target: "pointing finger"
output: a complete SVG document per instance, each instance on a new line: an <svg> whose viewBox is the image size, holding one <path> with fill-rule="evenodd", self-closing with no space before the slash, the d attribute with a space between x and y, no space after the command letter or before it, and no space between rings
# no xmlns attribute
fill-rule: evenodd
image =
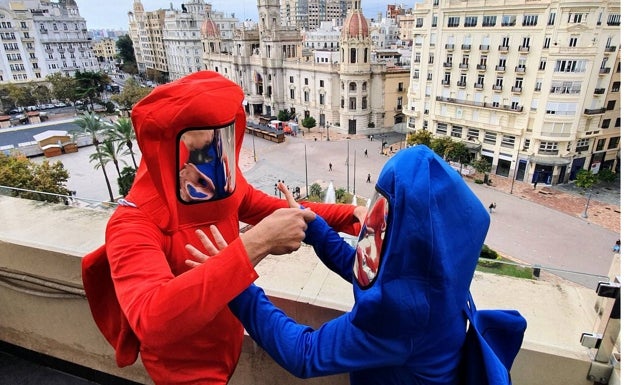
<svg viewBox="0 0 624 385"><path fill-rule="evenodd" d="M299 208L300 206L296 201L294 198L292 194L285 185L281 182L278 183L278 188L284 195L291 208Z"/></svg>

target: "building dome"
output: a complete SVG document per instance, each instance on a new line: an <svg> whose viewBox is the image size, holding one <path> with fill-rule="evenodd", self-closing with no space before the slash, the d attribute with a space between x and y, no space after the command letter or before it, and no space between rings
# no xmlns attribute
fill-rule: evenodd
<svg viewBox="0 0 624 385"><path fill-rule="evenodd" d="M200 30L202 35L202 36L210 38L211 37L216 38L220 37L220 34L219 29L216 23L209 17L207 17L205 21L203 23Z"/></svg>
<svg viewBox="0 0 624 385"><path fill-rule="evenodd" d="M347 17L343 27L342 34L342 38L365 38L369 37L369 27L368 22L365 17L359 9L347 16Z"/></svg>

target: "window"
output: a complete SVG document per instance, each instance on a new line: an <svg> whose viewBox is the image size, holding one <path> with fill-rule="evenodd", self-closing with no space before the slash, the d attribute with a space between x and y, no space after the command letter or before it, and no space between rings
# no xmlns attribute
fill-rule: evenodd
<svg viewBox="0 0 624 385"><path fill-rule="evenodd" d="M576 144L576 148L575 151L577 152L581 152L589 150L589 138L582 138L584 139L579 139Z"/></svg>
<svg viewBox="0 0 624 385"><path fill-rule="evenodd" d="M502 17L501 26L515 26L516 22L516 16L514 15L503 15Z"/></svg>
<svg viewBox="0 0 624 385"><path fill-rule="evenodd" d="M495 83L497 87L502 87L503 85L503 78L501 77L497 77Z"/></svg>
<svg viewBox="0 0 624 385"><path fill-rule="evenodd" d="M474 128L469 128L468 131L467 136L468 140L478 140L479 136L479 130Z"/></svg>
<svg viewBox="0 0 624 385"><path fill-rule="evenodd" d="M586 60L557 60L555 66L555 72L585 72Z"/></svg>
<svg viewBox="0 0 624 385"><path fill-rule="evenodd" d="M619 142L620 138L619 136L617 137L613 137L609 139L608 148L609 149L613 149L618 147L619 146Z"/></svg>
<svg viewBox="0 0 624 385"><path fill-rule="evenodd" d="M319 83L319 85L321 88L324 87L324 80L320 80Z"/></svg>
<svg viewBox="0 0 624 385"><path fill-rule="evenodd" d="M491 26L495 26L496 24L496 16L484 16L483 19L482 26L486 27Z"/></svg>
<svg viewBox="0 0 624 385"><path fill-rule="evenodd" d="M596 150L597 151L602 151L604 148L606 141L606 139L600 139L597 141Z"/></svg>
<svg viewBox="0 0 624 385"><path fill-rule="evenodd" d="M294 83L294 77L292 76L289 77L289 82L292 83Z"/></svg>
<svg viewBox="0 0 624 385"><path fill-rule="evenodd" d="M556 142L540 142L540 144L539 149L541 153L556 154L558 153L558 143Z"/></svg>
<svg viewBox="0 0 624 385"><path fill-rule="evenodd" d="M502 40L501 46L504 47L508 48L509 46L509 37L503 37Z"/></svg>
<svg viewBox="0 0 624 385"><path fill-rule="evenodd" d="M481 85L482 87L484 83L484 76L483 74L479 74L477 78L477 84Z"/></svg>
<svg viewBox="0 0 624 385"><path fill-rule="evenodd" d="M612 26L619 26L620 24L620 14L609 14L608 17L607 21L607 25Z"/></svg>
<svg viewBox="0 0 624 385"><path fill-rule="evenodd" d="M308 78L304 78L304 85L308 85Z"/></svg>
<svg viewBox="0 0 624 385"><path fill-rule="evenodd" d="M452 137L461 138L463 133L463 129L462 127L453 125L452 127L451 134Z"/></svg>
<svg viewBox="0 0 624 385"><path fill-rule="evenodd" d="M615 100L611 100L607 102L606 110L614 110L616 102Z"/></svg>
<svg viewBox="0 0 624 385"><path fill-rule="evenodd" d="M540 57L540 61L539 65L538 70L542 71L545 70L547 61L546 58L542 57L541 59Z"/></svg>
<svg viewBox="0 0 624 385"><path fill-rule="evenodd" d="M569 47L576 47L578 39L577 37L571 37L569 40Z"/></svg>
<svg viewBox="0 0 624 385"><path fill-rule="evenodd" d="M601 128L606 129L608 129L610 125L610 119L605 119L602 121Z"/></svg>
<svg viewBox="0 0 624 385"><path fill-rule="evenodd" d="M367 109L367 97L365 96L363 97L362 98L362 109Z"/></svg>
<svg viewBox="0 0 624 385"><path fill-rule="evenodd" d="M349 85L349 91L355 91L357 90L357 86L355 82L350 82Z"/></svg>
<svg viewBox="0 0 624 385"><path fill-rule="evenodd" d="M448 19L447 27L458 27L460 22L460 18L455 16L450 16Z"/></svg>
<svg viewBox="0 0 624 385"><path fill-rule="evenodd" d="M611 92L612 91L613 92L619 92L620 88L620 83L619 81L615 81L612 86Z"/></svg>
<svg viewBox="0 0 624 385"><path fill-rule="evenodd" d="M544 48L546 49L550 47L551 39L551 37L545 37L543 45L543 49Z"/></svg>
<svg viewBox="0 0 624 385"><path fill-rule="evenodd" d="M581 23L584 21L584 15L581 13L570 13L568 19L568 23L572 23L576 24Z"/></svg>
<svg viewBox="0 0 624 385"><path fill-rule="evenodd" d="M325 95L326 94L323 93L319 94L319 103L320 105L324 105L325 103Z"/></svg>
<svg viewBox="0 0 624 385"><path fill-rule="evenodd" d="M484 143L491 144L496 144L497 136L496 132L486 131L484 137Z"/></svg>
<svg viewBox="0 0 624 385"><path fill-rule="evenodd" d="M416 20L415 27L419 28L423 27L423 23L424 19L422 18L416 18Z"/></svg>
<svg viewBox="0 0 624 385"><path fill-rule="evenodd" d="M294 89L290 89L290 99L293 100L295 99L295 91Z"/></svg>
<svg viewBox="0 0 624 385"><path fill-rule="evenodd" d="M556 17L556 13L555 12L551 12L549 16L548 23L549 27L550 26L554 25Z"/></svg>
<svg viewBox="0 0 624 385"><path fill-rule="evenodd" d="M476 16L467 16L465 19L464 27L473 27L477 26L478 21L478 17Z"/></svg>
<svg viewBox="0 0 624 385"><path fill-rule="evenodd" d="M441 135L447 135L447 125L444 123L438 123L437 126L436 130L436 134Z"/></svg>
<svg viewBox="0 0 624 385"><path fill-rule="evenodd" d="M519 77L515 79L515 82L514 87L520 89L522 88L523 80L523 78Z"/></svg>
<svg viewBox="0 0 624 385"><path fill-rule="evenodd" d="M304 102L309 102L309 91L305 90L307 91L304 91Z"/></svg>
<svg viewBox="0 0 624 385"><path fill-rule="evenodd" d="M352 110L356 110L356 98L354 97L350 97L349 100L349 109Z"/></svg>
<svg viewBox="0 0 624 385"><path fill-rule="evenodd" d="M524 15L523 20L523 26L536 26L538 21L538 15Z"/></svg>
<svg viewBox="0 0 624 385"><path fill-rule="evenodd" d="M432 19L432 27L437 27L438 18L437 16L433 16Z"/></svg>
<svg viewBox="0 0 624 385"><path fill-rule="evenodd" d="M356 63L357 61L357 50L355 48L351 48L350 51L350 63Z"/></svg>
<svg viewBox="0 0 624 385"><path fill-rule="evenodd" d="M515 146L515 137L510 135L503 135L502 137L501 146L505 147L512 148Z"/></svg>

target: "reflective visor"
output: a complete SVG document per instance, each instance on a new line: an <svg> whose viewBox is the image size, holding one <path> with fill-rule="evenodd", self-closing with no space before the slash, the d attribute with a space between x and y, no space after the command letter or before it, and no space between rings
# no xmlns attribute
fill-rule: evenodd
<svg viewBox="0 0 624 385"><path fill-rule="evenodd" d="M195 203L223 199L231 195L235 188L236 172L235 139L235 125L233 123L223 127L214 127L190 128L182 132L179 137L178 150L178 198L185 203Z"/></svg>
<svg viewBox="0 0 624 385"><path fill-rule="evenodd" d="M354 276L361 287L366 287L371 285L378 273L382 251L383 243L387 227L387 219L389 207L387 199L382 195L376 192L373 198L358 240L356 247L356 256L354 264Z"/></svg>

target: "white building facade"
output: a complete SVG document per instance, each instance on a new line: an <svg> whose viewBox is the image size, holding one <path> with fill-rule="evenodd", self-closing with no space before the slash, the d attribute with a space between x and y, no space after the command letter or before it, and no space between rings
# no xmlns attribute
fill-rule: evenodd
<svg viewBox="0 0 624 385"><path fill-rule="evenodd" d="M597 141L603 138L601 165L615 169L619 160L619 116L604 127L603 114L619 105L615 94L603 92L607 89L619 89L619 81L614 88L613 76L619 77L620 26L620 2L607 0L578 3L570 0L553 1L489 0L467 7L465 2L449 0L429 0L415 6L413 13L414 19L412 65L408 104L404 111L408 117L408 127L413 130L426 129L439 136L450 136L465 143L477 155L491 161L493 174L527 182L562 183L575 178L576 172L593 162Z"/></svg>

